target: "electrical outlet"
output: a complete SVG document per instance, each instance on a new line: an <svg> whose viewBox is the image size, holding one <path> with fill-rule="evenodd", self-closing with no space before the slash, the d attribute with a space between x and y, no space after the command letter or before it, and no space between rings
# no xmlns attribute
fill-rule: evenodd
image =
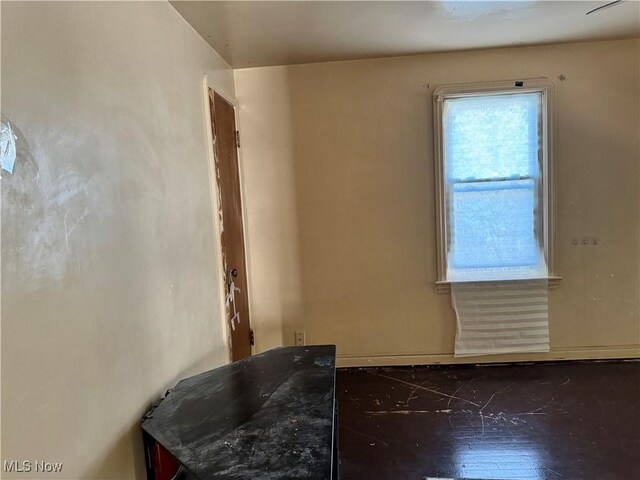
<svg viewBox="0 0 640 480"><path fill-rule="evenodd" d="M305 344L305 332L303 331L296 331L295 334L295 345L298 346L304 346Z"/></svg>

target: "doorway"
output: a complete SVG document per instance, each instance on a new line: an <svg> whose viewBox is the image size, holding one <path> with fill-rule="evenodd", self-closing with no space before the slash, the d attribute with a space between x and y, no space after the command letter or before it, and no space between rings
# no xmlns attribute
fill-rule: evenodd
<svg viewBox="0 0 640 480"><path fill-rule="evenodd" d="M230 338L231 360L235 361L251 356L251 346L253 342L249 316L246 263L238 155L239 146L234 107L220 95L209 88L208 90L212 129L215 174L218 194L218 211L221 234L222 263L225 292L226 321Z"/></svg>

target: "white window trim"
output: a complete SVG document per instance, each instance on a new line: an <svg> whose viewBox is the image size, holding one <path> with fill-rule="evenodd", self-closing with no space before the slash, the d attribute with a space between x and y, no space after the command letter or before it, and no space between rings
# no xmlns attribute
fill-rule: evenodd
<svg viewBox="0 0 640 480"><path fill-rule="evenodd" d="M447 254L447 218L443 196L445 191L443 172L444 166L442 121L444 100L449 97L479 96L494 93L522 93L541 92L543 101L542 114L542 135L543 147L542 164L543 186L543 246L548 272L546 279L550 289L556 288L562 278L556 274L554 249L555 241L555 193L553 151L553 99L554 91L553 84L545 78L534 78L481 83L450 85L436 88L433 94L435 175L435 188L436 192L437 272L436 289L438 293L449 293L451 283L446 278Z"/></svg>

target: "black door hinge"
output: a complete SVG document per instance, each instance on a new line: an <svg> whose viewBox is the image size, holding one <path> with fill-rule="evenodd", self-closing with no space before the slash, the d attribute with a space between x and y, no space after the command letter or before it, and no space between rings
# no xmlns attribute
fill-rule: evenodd
<svg viewBox="0 0 640 480"><path fill-rule="evenodd" d="M253 346L255 345L255 338L254 331L251 329L249 333L250 341L250 345Z"/></svg>
<svg viewBox="0 0 640 480"><path fill-rule="evenodd" d="M240 146L240 135L239 131L235 131L236 146L239 150Z"/></svg>

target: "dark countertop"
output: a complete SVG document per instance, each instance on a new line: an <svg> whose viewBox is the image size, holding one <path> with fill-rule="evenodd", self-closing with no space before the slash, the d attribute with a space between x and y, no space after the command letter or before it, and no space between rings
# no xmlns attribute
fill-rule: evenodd
<svg viewBox="0 0 640 480"><path fill-rule="evenodd" d="M175 456L192 475L201 480L218 479L331 479L332 463L335 375L335 346L304 346L279 348L182 380L143 421L142 429Z"/></svg>

